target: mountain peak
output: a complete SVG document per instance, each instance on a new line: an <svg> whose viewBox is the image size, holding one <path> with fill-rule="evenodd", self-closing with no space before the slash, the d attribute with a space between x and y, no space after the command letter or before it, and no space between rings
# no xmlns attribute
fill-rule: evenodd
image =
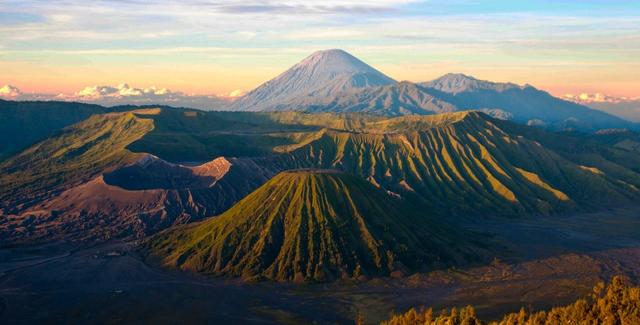
<svg viewBox="0 0 640 325"><path fill-rule="evenodd" d="M359 59L345 51L340 49L331 49L327 50L321 50L313 53L293 67L313 67L319 70L316 72L353 73L376 73L377 71Z"/></svg>
<svg viewBox="0 0 640 325"><path fill-rule="evenodd" d="M500 83L477 79L471 76L461 73L448 73L436 79L422 84L424 86L448 93L456 94L462 92L480 90L489 90L502 91L514 88L522 88L521 86L511 83Z"/></svg>
<svg viewBox="0 0 640 325"><path fill-rule="evenodd" d="M269 110L294 110L300 106L317 104L328 97L343 92L348 92L358 89L395 84L395 80L387 76L343 50L337 49L316 51L275 78L268 81L241 98L232 105L233 110L250 110L254 111Z"/></svg>
<svg viewBox="0 0 640 325"><path fill-rule="evenodd" d="M467 81L479 81L475 77L461 73L448 73L435 80L448 80Z"/></svg>
<svg viewBox="0 0 640 325"><path fill-rule="evenodd" d="M345 57L350 57L355 58L355 57L346 51L341 49L327 49L325 50L318 50L314 52L307 57L307 59L317 57L342 56Z"/></svg>

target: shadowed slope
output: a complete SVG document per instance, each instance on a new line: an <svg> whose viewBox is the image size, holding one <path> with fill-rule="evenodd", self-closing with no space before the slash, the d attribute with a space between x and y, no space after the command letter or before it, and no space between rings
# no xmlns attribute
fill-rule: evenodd
<svg viewBox="0 0 640 325"><path fill-rule="evenodd" d="M6 101L0 99L0 161L24 149L57 133L63 128L86 119L92 115L105 113L116 110L96 105L50 101L44 102Z"/></svg>
<svg viewBox="0 0 640 325"><path fill-rule="evenodd" d="M203 273L283 280L324 280L357 277L364 275L387 275L395 271L404 272L453 263L473 257L472 250L467 248L456 232L446 231L426 212L417 215L406 202L393 198L360 178L332 171L303 170L281 173L217 218L167 231L157 235L147 243L147 249L153 255L160 257L165 265Z"/></svg>

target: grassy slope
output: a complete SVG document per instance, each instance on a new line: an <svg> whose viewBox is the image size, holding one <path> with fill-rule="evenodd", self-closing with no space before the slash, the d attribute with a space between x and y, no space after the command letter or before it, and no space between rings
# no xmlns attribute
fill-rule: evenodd
<svg viewBox="0 0 640 325"><path fill-rule="evenodd" d="M133 161L138 156L125 149L127 145L140 138L153 129L153 125L151 120L139 118L132 113L111 113L103 115L94 115L86 120L65 129L57 136L47 139L0 164L0 203L3 208L14 208L18 205L35 201L46 195L52 190L57 191L90 179L103 171L107 168Z"/></svg>
<svg viewBox="0 0 640 325"><path fill-rule="evenodd" d="M468 260L472 255L456 232L443 230L433 219L433 214L424 211L419 217L407 203L392 197L358 177L332 172L294 171L281 173L219 217L164 232L154 237L147 245L151 254L161 257L164 264L189 270L220 275L242 276L246 278L266 278L278 280L325 280L340 277L357 277L361 275L378 275L452 263L458 259Z"/></svg>

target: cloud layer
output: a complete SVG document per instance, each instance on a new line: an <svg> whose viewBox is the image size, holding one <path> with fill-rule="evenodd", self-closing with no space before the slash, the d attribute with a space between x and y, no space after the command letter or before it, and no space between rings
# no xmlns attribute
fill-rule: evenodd
<svg viewBox="0 0 640 325"><path fill-rule="evenodd" d="M640 101L640 97L635 98L620 96L614 96L608 95L601 93L589 93L583 92L578 94L565 94L562 98L566 100L574 102L583 104L596 103L615 103L636 102Z"/></svg>
<svg viewBox="0 0 640 325"><path fill-rule="evenodd" d="M583 92L576 95L572 94L567 94L562 97L563 99L585 105L595 109L604 111L631 121L640 122L640 97L630 98L631 97L614 96L598 93L589 93Z"/></svg>
<svg viewBox="0 0 640 325"><path fill-rule="evenodd" d="M10 85L6 85L1 88L0 89L0 97L13 98L21 97L22 93L17 87Z"/></svg>
<svg viewBox="0 0 640 325"><path fill-rule="evenodd" d="M216 110L223 109L231 99L238 96L241 92L240 90L236 91L228 96L204 95L190 95L180 92L172 91L166 88L158 88L154 87L144 88L140 88L132 87L125 83L115 86L88 86L72 94L66 94L62 93L58 94L26 93L14 86L6 85L0 88L0 98L14 100L46 100L67 101L93 103L107 106L124 105L142 105L153 104L195 108L207 110Z"/></svg>

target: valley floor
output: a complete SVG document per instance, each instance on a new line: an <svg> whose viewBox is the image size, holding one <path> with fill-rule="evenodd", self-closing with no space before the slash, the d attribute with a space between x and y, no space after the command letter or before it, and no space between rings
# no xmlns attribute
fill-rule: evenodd
<svg viewBox="0 0 640 325"><path fill-rule="evenodd" d="M0 249L0 323L137 323L339 323L352 324L357 313L361 313L368 324L388 318L393 311L401 312L412 306L428 305L438 309L471 304L477 307L478 314L485 319L497 317L505 312L516 311L521 307L539 309L568 303L589 293L593 285L616 274L625 274L635 283L640 282L640 208L572 216L533 218L506 221L502 219L465 222L469 228L491 234L508 249L508 253L495 259L490 265L438 271L397 279L376 279L357 284L350 283L318 284L300 286L270 283L247 284L231 280L205 277L158 269L145 264L134 251L134 243L115 242L91 246L52 245L5 247Z"/></svg>

